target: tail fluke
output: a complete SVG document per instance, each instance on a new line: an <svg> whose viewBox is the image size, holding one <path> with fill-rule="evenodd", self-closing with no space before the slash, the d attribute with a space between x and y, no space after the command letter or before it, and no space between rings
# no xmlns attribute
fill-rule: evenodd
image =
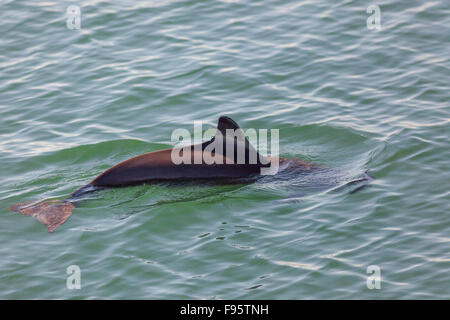
<svg viewBox="0 0 450 320"><path fill-rule="evenodd" d="M72 214L75 205L71 202L58 200L50 200L52 201L36 202L19 203L11 206L8 210L19 212L25 215L31 216L36 219L40 222L48 227L48 232L52 233L67 220Z"/></svg>

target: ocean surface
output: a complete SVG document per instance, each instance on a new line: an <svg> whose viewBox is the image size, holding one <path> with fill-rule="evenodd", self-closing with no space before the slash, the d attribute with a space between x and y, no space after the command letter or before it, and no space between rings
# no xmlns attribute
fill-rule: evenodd
<svg viewBox="0 0 450 320"><path fill-rule="evenodd" d="M447 1L292 1L194 0L110 1L0 1L0 8L0 223L0 299L450 299L450 98L450 9ZM193 121L203 121L204 129L215 128L220 115L229 115L245 129L279 129L280 156L310 161L330 169L325 173L238 185L148 185L106 190L91 194L75 209L71 218L52 234L35 219L7 210L13 203L46 199L63 199L111 166L133 156L174 146L171 133L180 128L193 132ZM369 186L355 193L344 185L366 172L375 177ZM380 6L380 29L367 22L377 11L366 11L371 4ZM80 29L72 15L71 4L80 9ZM75 275L79 275L81 289L70 289ZM78 266L81 273L67 274L68 266ZM380 272L367 272L370 265Z"/></svg>

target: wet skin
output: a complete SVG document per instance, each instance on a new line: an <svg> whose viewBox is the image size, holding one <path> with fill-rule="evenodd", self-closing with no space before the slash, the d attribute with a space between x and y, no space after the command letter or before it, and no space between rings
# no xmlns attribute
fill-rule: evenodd
<svg viewBox="0 0 450 320"><path fill-rule="evenodd" d="M273 158L265 157L257 153L245 137L241 139L227 136L227 129L240 130L239 126L231 119L227 117L220 117L217 130L223 137L223 143L222 154L209 150L208 146L218 138L217 134L209 141L196 145L180 148L167 149L148 153L123 161L102 173L86 185L73 192L70 198L60 201L55 200L21 203L13 205L9 209L33 217L48 227L48 231L52 232L66 221L71 215L77 201L85 194L108 187L121 187L146 183L150 184L165 181L196 181L201 182L206 180L220 183L253 182L261 177L261 169L269 167L277 161L282 170L294 169L311 170L316 166L297 159ZM175 164L172 157L173 151L182 156L189 148L191 161L187 163ZM245 151L244 161L237 161L238 150ZM215 157L216 163L208 164L204 159L208 157ZM230 147L234 149L232 157L227 157L227 151ZM256 153L256 161L250 161L252 152ZM196 163L194 159L201 159L201 163Z"/></svg>

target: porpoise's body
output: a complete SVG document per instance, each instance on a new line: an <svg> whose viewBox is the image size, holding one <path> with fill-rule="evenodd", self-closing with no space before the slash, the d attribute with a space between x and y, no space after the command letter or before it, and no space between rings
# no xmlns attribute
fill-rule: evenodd
<svg viewBox="0 0 450 320"><path fill-rule="evenodd" d="M22 203L11 206L10 210L17 211L35 218L48 227L48 231L52 232L70 217L75 206L75 201L85 194L104 187L120 187L148 183L156 183L162 181L193 180L201 181L206 180L220 181L225 183L240 180L253 181L261 177L261 169L269 167L272 162L277 160L278 164L289 163L290 167L303 167L309 171L313 165L296 159L285 159L279 158L271 159L258 154L248 140L244 137L229 136L229 130L241 130L233 120L227 117L220 117L218 122L217 133L211 140L200 144L186 147L180 147L152 152L135 157L122 162L105 171L90 182L77 190L67 199L63 201L51 201ZM189 150L191 161L187 163L174 164L173 154L183 155ZM211 148L213 142L218 142L218 134L223 137L221 153L218 153L218 148ZM245 150L244 162L238 160L238 150ZM220 161L211 164L204 160L208 157L214 157ZM233 147L232 156L226 151ZM256 154L256 161L251 161L252 155ZM194 160L201 159L200 163Z"/></svg>
<svg viewBox="0 0 450 320"><path fill-rule="evenodd" d="M203 151L191 151L192 159L191 164L182 164L174 165L171 160L173 149L167 149L144 154L127 160L107 170L90 182L91 185L102 187L114 187L132 185L160 180L176 180L199 179L218 179L243 178L258 174L260 170L261 166L257 164L226 164L226 157L224 157L223 164L208 164L204 163L198 164L193 163L194 157L199 157L195 154L201 152L200 158L203 156Z"/></svg>

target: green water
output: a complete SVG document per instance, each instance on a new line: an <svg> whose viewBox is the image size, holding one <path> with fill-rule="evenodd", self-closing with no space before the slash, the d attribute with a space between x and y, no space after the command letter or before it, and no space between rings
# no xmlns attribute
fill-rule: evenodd
<svg viewBox="0 0 450 320"><path fill-rule="evenodd" d="M450 187L449 146L450 12L447 1L238 1L15 1L0 1L0 175L0 299L107 299L165 299L169 298L218 299L389 299L450 298ZM73 216L52 235L36 220L7 210L12 203L49 198L63 198L111 166L130 157L172 146L171 132L178 128L193 130L193 121L202 120L211 128L223 113L235 119L243 128L280 129L280 155L321 163L350 179L367 170L377 178L370 187L354 194L313 188L322 182L320 177L247 185L221 186L184 186L152 185L109 190L92 194L74 210ZM368 30L366 8L373 3L381 7L381 30ZM73 3L81 8L81 30L66 27L66 8ZM66 268L77 264L81 270L81 290L68 290ZM381 271L381 289L367 289L367 266L378 265Z"/></svg>

